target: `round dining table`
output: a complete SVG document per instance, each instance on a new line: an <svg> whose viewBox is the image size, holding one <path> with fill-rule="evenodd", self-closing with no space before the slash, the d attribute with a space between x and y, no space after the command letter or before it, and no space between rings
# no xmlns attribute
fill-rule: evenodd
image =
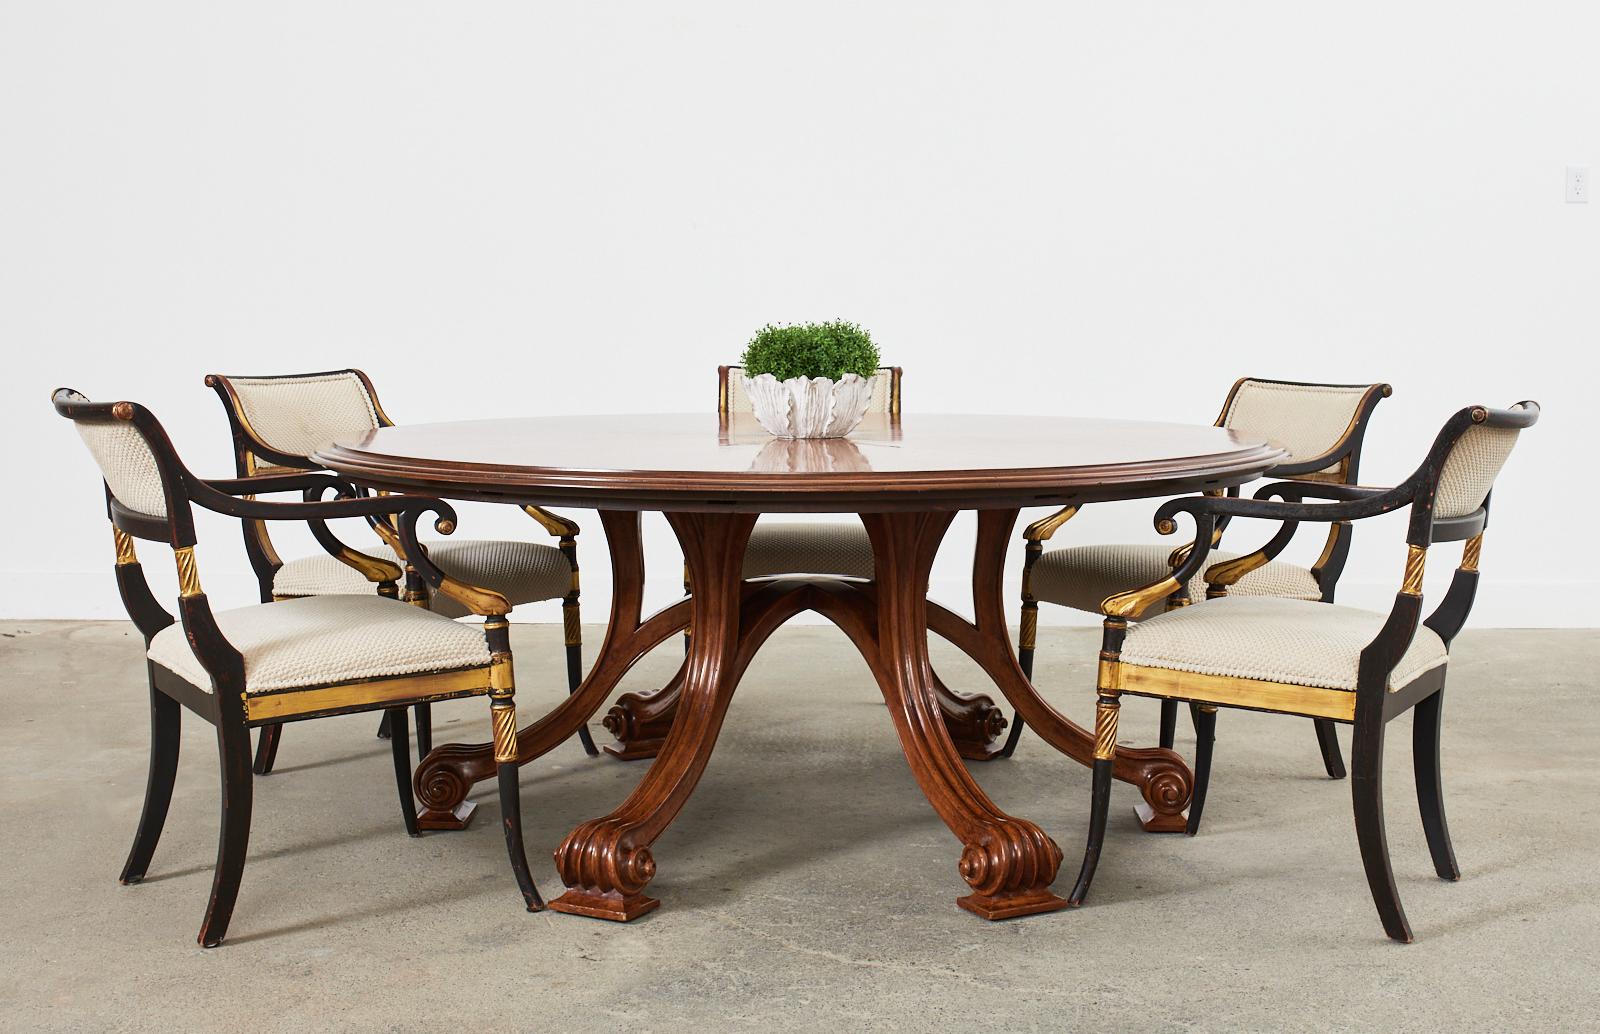
<svg viewBox="0 0 1600 1034"><path fill-rule="evenodd" d="M569 738L598 712L635 661L668 639L692 628L689 650L673 683L652 694L625 694L606 717L623 757L654 756L641 781L615 809L572 830L553 853L566 890L550 904L557 911L621 921L634 919L660 904L644 892L657 872L652 848L691 795L710 758L740 676L764 641L789 618L812 610L838 626L864 656L886 701L903 751L924 795L961 844L957 871L969 890L956 904L989 920L1057 910L1067 902L1051 891L1063 852L1036 823L1004 812L984 793L962 760L988 758L1006 722L990 697L952 693L937 679L928 656L930 630L972 657L1037 736L1083 765L1093 762L1095 740L1041 697L1018 664L1008 633L1002 591L1005 557L1019 509L1223 490L1257 478L1286 455L1279 447L1217 427L1084 418L956 415L870 416L845 438L795 440L772 437L747 414L513 418L386 427L331 445L314 459L362 487L450 498L597 509L607 537L613 584L609 628L587 679L558 706L517 732L518 761L526 764ZM875 573L871 580L813 576L744 580L745 546L759 514L796 512L857 514L870 538ZM426 828L460 828L470 816L469 790L496 771L491 743L438 745L419 765L414 778ZM1147 830L1181 830L1193 783L1189 767L1170 749L1117 747L1113 775L1139 788ZM644 571L639 514L662 511L679 539L693 593L648 617L642 613ZM971 620L926 599L931 565L954 515L966 509L977 512Z"/></svg>

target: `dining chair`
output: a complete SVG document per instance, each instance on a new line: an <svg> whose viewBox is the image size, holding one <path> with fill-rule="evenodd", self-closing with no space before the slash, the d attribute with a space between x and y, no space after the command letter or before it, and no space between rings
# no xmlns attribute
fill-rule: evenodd
<svg viewBox="0 0 1600 1034"><path fill-rule="evenodd" d="M869 579L873 578L873 553L865 528L859 521L843 522L804 521L767 523L758 522L747 545L742 576L746 579L802 574ZM718 415L725 420L732 413L753 413L752 404L743 386L742 366L726 365L718 367ZM886 413L892 421L901 415L901 387L903 375L900 367L879 367L874 377L874 390L868 413ZM692 592L686 565L684 571L684 593ZM686 650L692 629L685 636Z"/></svg>
<svg viewBox="0 0 1600 1034"><path fill-rule="evenodd" d="M509 602L495 593L467 586L441 570L415 537L418 518L432 512L438 533L454 531L456 513L441 500L410 496L357 497L354 488L329 474L292 470L233 480L201 480L182 463L161 425L147 409L132 402L96 403L65 387L52 395L56 412L72 421L101 470L115 547L116 580L127 611L145 641L152 731L150 765L141 820L119 880L126 885L143 881L163 828L176 779L182 707L202 717L216 728L221 780L221 827L212 887L198 938L205 948L221 944L232 916L246 858L253 799L249 729L267 725L379 709L391 716L394 772L408 834L418 836L405 709L420 703L488 695L506 846L528 910L544 907L527 865L521 825L513 670L508 631ZM392 520L409 575L485 619L481 630L427 610L376 595L330 594L214 612L201 586L196 556L194 506L247 521L306 521L317 527L334 518ZM164 543L174 551L179 589L176 620L156 598L143 575L134 540ZM262 502L256 495L300 491L303 502ZM331 487L343 498L322 499Z"/></svg>
<svg viewBox="0 0 1600 1034"><path fill-rule="evenodd" d="M1157 531L1172 534L1177 514L1188 513L1195 523L1195 547L1172 575L1106 599L1098 675L1091 813L1085 856L1070 902L1083 902L1103 847L1122 695L1190 702L1197 726L1197 749L1188 832L1198 829L1211 772L1217 708L1226 707L1299 715L1353 725L1351 781L1355 828L1369 886L1385 930L1392 939L1410 943L1413 937L1395 885L1384 828L1381 779L1386 724L1413 708L1413 763L1422 824L1437 876L1452 881L1460 877L1445 819L1440 762L1441 717L1449 649L1473 604L1492 487L1521 432L1538 421L1539 405L1525 400L1503 411L1469 406L1449 418L1416 472L1391 489L1292 480L1266 485L1251 499L1200 496L1167 501L1155 513ZM1410 509L1402 583L1388 614L1286 597L1231 595L1246 576L1271 562L1269 548L1213 564L1210 545L1217 524L1232 517L1280 521L1278 535L1292 534L1300 522L1349 523L1406 508ZM1432 544L1465 541L1450 588L1428 617L1422 621L1424 565ZM1208 585L1209 600L1185 607L1196 574ZM1179 605L1143 622L1130 619L1167 599Z"/></svg>
<svg viewBox="0 0 1600 1034"><path fill-rule="evenodd" d="M230 424L237 475L240 479L322 467L310 457L336 440L392 425L364 371L348 369L305 374L258 376L207 375L204 382L218 394ZM569 692L575 691L583 677L576 522L539 507L523 505L522 509L560 543L556 546L512 540L435 541L424 544L438 564L465 583L492 589L515 606L561 599ZM393 594L400 560L392 546L377 542L356 550L323 531L316 536L325 553L282 561L264 521L243 522L245 548L259 584L262 602L342 594ZM406 600L449 617L464 616L467 609L447 595L429 592L424 581ZM271 772L281 737L281 725L263 725L253 768L261 776ZM419 757L432 750L430 705L421 704L416 713ZM598 754L587 728L578 733L587 754ZM378 734L387 737L392 720L386 713Z"/></svg>
<svg viewBox="0 0 1600 1034"><path fill-rule="evenodd" d="M1234 382L1215 425L1276 442L1290 452L1290 457L1263 476L1352 485L1357 480L1364 437L1374 408L1393 391L1388 384L1346 385L1291 382L1246 377ZM1040 602L1049 603L1098 615L1103 599L1160 579L1180 564L1191 545L1174 550L1160 544L1096 544L1045 550L1045 543L1078 512L1079 506L1069 506L1026 527L1018 658L1024 672L1032 678ZM1273 542L1270 561L1252 570L1235 588L1235 594L1331 603L1350 547L1351 527L1340 521L1329 526L1320 556L1309 568L1276 558L1289 543L1289 537ZM1314 725L1326 773L1332 779L1344 778L1346 773L1334 725L1318 719ZM1170 749L1175 739L1176 705L1162 702L1158 745ZM1015 717L1002 755L1011 755L1026 723ZM1157 600L1132 619L1156 616L1165 604ZM1218 551L1212 554L1218 561L1240 555ZM1213 550L1226 523L1218 521Z"/></svg>

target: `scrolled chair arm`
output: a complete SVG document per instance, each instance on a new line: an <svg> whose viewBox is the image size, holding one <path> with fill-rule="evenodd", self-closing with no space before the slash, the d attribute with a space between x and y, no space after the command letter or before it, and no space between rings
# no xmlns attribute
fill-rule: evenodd
<svg viewBox="0 0 1600 1034"><path fill-rule="evenodd" d="M291 481L302 487L304 502L264 502L232 496L228 490L245 491L246 479L208 481L194 477L189 486L190 499L202 507L242 519L304 521L321 547L374 583L397 582L405 572L392 562L364 554L336 538L325 521L342 518L374 518L411 515L413 520L426 512L436 513L435 527L443 533L455 527L456 513L444 500L420 496L390 495L369 497L357 495L354 486L330 475L283 475L283 483L271 490L288 490ZM329 501L321 497L331 487L339 496Z"/></svg>
<svg viewBox="0 0 1600 1034"><path fill-rule="evenodd" d="M1204 577L1208 587L1208 597L1225 594L1226 589L1251 572L1264 566L1278 556L1288 546L1299 526L1299 520L1285 520L1269 540L1260 548L1232 559L1218 563L1206 569Z"/></svg>
<svg viewBox="0 0 1600 1034"><path fill-rule="evenodd" d="M370 582L378 585L389 584L397 586L404 576L404 569L392 561L373 556L349 545L335 535L324 519L312 519L305 522L314 539L327 553L358 572ZM304 489L304 501L308 503L320 502L324 492L330 487L334 488L339 498L350 499L365 498L351 483L334 480L325 480ZM362 515L369 524L387 520L387 516Z"/></svg>
<svg viewBox="0 0 1600 1034"><path fill-rule="evenodd" d="M222 479L206 479L203 484L223 494L238 496L269 494L295 491L304 493L305 501L313 501L316 497L310 494L310 490L331 487L338 489L341 497L354 497L358 494L351 483L327 471L302 471L289 473L265 474L244 478Z"/></svg>
<svg viewBox="0 0 1600 1034"><path fill-rule="evenodd" d="M410 512L418 514L432 512L438 515L436 524L454 527L456 512L441 499L423 496L395 495L364 497L342 497L331 500L320 499L320 492L332 487L343 492L349 490L348 485L333 477L323 477L315 484L303 488L307 502L265 502L232 495L229 490L243 483L237 480L209 481L193 477L188 482L189 498L201 507L230 516L248 519L292 521L325 520L358 517L398 516Z"/></svg>
<svg viewBox="0 0 1600 1034"><path fill-rule="evenodd" d="M1210 496L1184 497L1167 501L1157 511L1155 520L1158 531L1169 525L1179 513L1188 513L1197 520L1203 513L1216 517L1243 517L1284 521L1336 522L1363 519L1409 506L1415 499L1415 484L1410 479L1398 486L1353 498L1327 502L1311 503ZM1317 489L1338 489L1351 486L1317 485Z"/></svg>
<svg viewBox="0 0 1600 1034"><path fill-rule="evenodd" d="M1195 524L1195 535L1181 561L1168 576L1153 583L1108 597L1101 604L1101 612L1108 620L1117 619L1125 627L1127 618L1142 613L1153 603L1176 596L1186 600L1188 582L1202 567L1213 546L1216 518L1209 512L1202 511L1191 514ZM1164 518L1157 517L1156 530L1164 536L1176 533L1178 523L1170 517Z"/></svg>
<svg viewBox="0 0 1600 1034"><path fill-rule="evenodd" d="M1254 493L1255 499L1270 499L1275 498L1290 502L1299 502L1308 498L1335 501L1349 501L1368 498L1394 490L1390 487L1354 485L1338 483L1318 483L1298 481L1282 481L1263 486Z"/></svg>
<svg viewBox="0 0 1600 1034"><path fill-rule="evenodd" d="M1287 547L1299 526L1299 519L1285 519L1282 525L1266 543L1258 549L1212 566L1205 573L1209 598L1225 595L1227 590L1245 576L1272 561ZM1256 500L1279 500L1289 503L1301 503L1307 498L1336 502L1346 502L1368 499L1392 490L1388 488L1327 482L1296 481L1272 482L1253 493Z"/></svg>
<svg viewBox="0 0 1600 1034"><path fill-rule="evenodd" d="M398 514L397 528L382 521L374 522L374 528L432 590L451 598L474 614L485 617L503 616L511 613L511 604L504 595L489 589L469 584L451 576L438 567L428 555L426 548L417 537L417 523L422 514L431 508L425 507L418 509L409 508ZM440 501L432 500L445 509L433 511L440 515L433 526L438 533L448 535L454 532L456 524L454 511Z"/></svg>
<svg viewBox="0 0 1600 1034"><path fill-rule="evenodd" d="M1227 588L1251 572L1265 565L1285 548L1301 522L1349 522L1408 507L1416 500L1417 480L1415 476L1393 488L1382 488L1325 483L1281 482L1262 487L1252 499L1207 497L1175 499L1158 508L1156 519L1158 529L1180 512L1188 512L1197 519L1206 512L1221 518L1244 517L1282 521L1281 527L1262 548L1206 569L1208 596L1226 595ZM1328 501L1307 503L1305 497Z"/></svg>

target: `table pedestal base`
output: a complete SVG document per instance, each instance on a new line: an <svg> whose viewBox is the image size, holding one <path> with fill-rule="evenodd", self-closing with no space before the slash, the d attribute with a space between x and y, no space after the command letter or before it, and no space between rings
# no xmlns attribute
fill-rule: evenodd
<svg viewBox="0 0 1600 1034"><path fill-rule="evenodd" d="M569 890L551 904L558 911L627 921L656 904L642 892L657 871L651 847L688 799L705 768L738 681L766 638L792 616L805 610L817 611L840 627L867 659L888 705L906 758L926 797L963 845L957 872L974 892L958 900L963 908L995 920L1064 908L1067 902L1049 891L1063 856L1059 847L1035 824L1006 814L990 801L965 768L947 729L947 705L957 705L968 724L1003 734L1004 724L989 718L993 703L943 692L927 658L928 606L923 587L952 513L863 515L875 554L875 580L867 586L832 579L743 583L740 574L753 516L669 513L697 591L691 599L694 634L682 673L662 694L632 698L608 715L614 733L643 731L666 710L658 699L676 693L676 713L654 763L637 788L612 814L580 824L555 851L556 867Z"/></svg>
<svg viewBox="0 0 1600 1034"><path fill-rule="evenodd" d="M556 867L568 889L550 905L556 911L621 921L637 918L660 904L643 892L656 873L651 847L680 811L704 771L739 679L762 644L782 624L802 611L816 611L839 627L865 657L889 707L903 751L924 795L963 846L957 871L970 890L957 904L989 920L1058 910L1068 903L1049 890L1062 859L1061 849L1034 823L1006 814L989 799L969 774L961 756L992 756L1005 729L1004 717L987 697L958 695L941 686L926 652L931 630L973 658L1042 740L1086 766L1093 760L1093 737L1046 703L1021 671L1009 641L1001 595L1005 554L1017 510L980 511L973 575L974 622L925 599L932 558L953 516L951 512L866 514L861 518L872 540L876 569L872 583L833 579L742 582L742 561L753 515L669 513L697 589L693 597L641 620L643 567L638 514L603 511L614 579L611 621L595 667L578 690L538 721L518 732L519 763L527 763L574 735L640 657L693 623L692 650L670 685L656 694L624 694L605 722L627 751L652 752L656 758L636 789L610 814L578 825L555 852ZM1118 749L1112 775L1139 788L1150 816L1145 828L1181 827L1193 780L1183 759L1168 749ZM471 786L495 773L490 744L436 747L418 768L414 787L428 812L456 818Z"/></svg>

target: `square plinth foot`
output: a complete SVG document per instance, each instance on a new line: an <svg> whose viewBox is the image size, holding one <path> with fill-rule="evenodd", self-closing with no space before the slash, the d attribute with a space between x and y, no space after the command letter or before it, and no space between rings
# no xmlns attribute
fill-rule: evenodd
<svg viewBox="0 0 1600 1034"><path fill-rule="evenodd" d="M449 831L460 831L466 829L470 823L477 808L476 804L470 801L463 801L450 811L442 811L431 809L425 809L418 814L418 828L422 830Z"/></svg>
<svg viewBox="0 0 1600 1034"><path fill-rule="evenodd" d="M957 899L958 906L987 920L1000 920L1041 913L1057 911L1069 907L1069 901L1045 890L1017 895L993 897L970 895Z"/></svg>
<svg viewBox="0 0 1600 1034"><path fill-rule="evenodd" d="M1155 812L1147 802L1140 802L1135 807L1135 813L1144 831L1154 833L1185 833L1187 824L1188 809L1176 814L1167 814Z"/></svg>
<svg viewBox="0 0 1600 1034"><path fill-rule="evenodd" d="M665 740L647 740L627 743L617 742L603 747L604 752L620 760L634 760L647 759L656 757L663 745Z"/></svg>
<svg viewBox="0 0 1600 1034"><path fill-rule="evenodd" d="M652 911L660 905L659 900L640 894L626 896L614 893L598 894L570 889L548 904L553 911L619 922L627 922Z"/></svg>

